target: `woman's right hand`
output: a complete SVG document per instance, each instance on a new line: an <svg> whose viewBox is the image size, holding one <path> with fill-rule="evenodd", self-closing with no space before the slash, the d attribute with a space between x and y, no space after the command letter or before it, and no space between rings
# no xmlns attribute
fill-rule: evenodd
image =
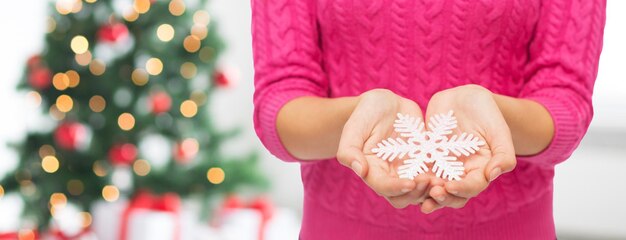
<svg viewBox="0 0 626 240"><path fill-rule="evenodd" d="M411 204L419 204L427 198L428 189L431 182L432 176L427 174L420 174L413 180L399 178L396 171L403 161L388 162L378 157L371 151L379 142L390 137L397 137L393 127L394 122L398 113L419 117L423 116L420 108L415 102L397 95L389 90L381 89L375 89L364 93L360 97L357 105L344 126L341 136L337 154L337 158L341 164L351 169L364 180L367 185L377 193L386 198L395 208L403 208Z"/></svg>

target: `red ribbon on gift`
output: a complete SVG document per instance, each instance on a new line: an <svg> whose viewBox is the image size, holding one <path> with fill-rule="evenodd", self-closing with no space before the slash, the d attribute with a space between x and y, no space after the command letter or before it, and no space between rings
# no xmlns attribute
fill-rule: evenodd
<svg viewBox="0 0 626 240"><path fill-rule="evenodd" d="M19 237L26 237L20 233L22 232L7 232L5 233L0 233L0 240L17 240L21 238ZM33 234L29 236L33 238L29 238L31 239L39 239L39 236L36 230L28 230Z"/></svg>
<svg viewBox="0 0 626 240"><path fill-rule="evenodd" d="M19 238L19 234L16 232L9 232L7 233L0 233L0 240L14 240Z"/></svg>
<svg viewBox="0 0 626 240"><path fill-rule="evenodd" d="M140 191L131 201L123 213L120 231L120 240L124 240L127 239L128 228L130 216L134 210L143 209L157 211L170 212L174 214L175 220L175 229L174 231L175 235L174 239L176 240L180 239L181 228L180 223L180 215L181 201L179 196L173 193L167 193L160 196L157 196L145 191Z"/></svg>
<svg viewBox="0 0 626 240"><path fill-rule="evenodd" d="M268 222L271 218L274 212L274 208L269 199L263 197L259 197L255 199L251 202L246 205L238 196L233 195L226 198L223 204L223 210L226 211L245 208L252 209L256 210L260 212L262 217L258 235L258 240L264 240L264 232Z"/></svg>

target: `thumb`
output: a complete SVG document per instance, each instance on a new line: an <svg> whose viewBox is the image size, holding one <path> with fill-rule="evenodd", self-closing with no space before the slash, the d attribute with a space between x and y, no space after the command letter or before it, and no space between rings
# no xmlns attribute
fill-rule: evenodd
<svg viewBox="0 0 626 240"><path fill-rule="evenodd" d="M345 166L352 169L359 177L363 178L367 176L368 170L368 165L366 161L365 156L362 150L367 134L363 129L368 129L363 126L362 122L356 121L355 123L351 117L343 128L338 147L337 158L340 163Z"/></svg>
<svg viewBox="0 0 626 240"><path fill-rule="evenodd" d="M363 178L367 176L368 170L368 165L362 150L355 146L347 146L339 149L337 154L337 158L340 163L345 166L352 169L359 177Z"/></svg>
<svg viewBox="0 0 626 240"><path fill-rule="evenodd" d="M491 131L496 134L491 134L487 140L489 146L492 154L492 156L485 169L485 176L490 182L494 180L503 173L510 172L515 168L516 164L516 160L514 147L512 141L511 135L508 126L504 125L501 130Z"/></svg>

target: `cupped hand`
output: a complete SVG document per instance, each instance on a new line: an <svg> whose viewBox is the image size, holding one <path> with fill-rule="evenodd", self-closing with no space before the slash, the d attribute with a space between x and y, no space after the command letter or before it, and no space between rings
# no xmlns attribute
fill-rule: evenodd
<svg viewBox="0 0 626 240"><path fill-rule="evenodd" d="M399 96L389 90L375 89L362 94L359 98L359 102L344 126L339 144L337 156L338 161L345 166L350 168L363 179L366 184L378 194L386 198L395 208L403 208L411 204L418 204L425 200L428 195L428 188L431 184L432 175L425 175L419 176L412 180L399 178L396 170L403 162L398 160L391 162L385 161L378 157L372 151L376 144L387 138L397 136L392 127L398 113L422 117L422 112L419 106L414 102Z"/></svg>
<svg viewBox="0 0 626 240"><path fill-rule="evenodd" d="M442 186L433 186L429 191L429 198L422 203L421 210L425 213L430 213L443 207L463 208L469 199L476 196L488 187L489 183L502 174L513 170L516 164L515 153L510 131L504 118L493 98L493 94L485 88L475 85L466 85L442 91L434 95L429 102L427 109L427 119L435 114L444 113L453 110L459 125L454 134L465 132L478 137L486 143L474 155L458 158L464 162L465 174L460 181L448 181Z"/></svg>

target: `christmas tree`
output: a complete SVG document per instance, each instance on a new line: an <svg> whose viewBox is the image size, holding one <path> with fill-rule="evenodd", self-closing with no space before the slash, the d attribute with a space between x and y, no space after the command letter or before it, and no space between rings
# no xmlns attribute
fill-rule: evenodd
<svg viewBox="0 0 626 240"><path fill-rule="evenodd" d="M16 192L22 196L26 204L25 217L31 219L41 228L46 228L55 211L69 203L76 204L86 212L95 201L116 201L124 196L130 198L139 191L149 191L157 194L172 192L184 197L203 199L232 191L243 185L259 186L266 183L255 167L256 156L253 152L242 159L227 156L219 150L224 141L237 135L238 129L217 129L213 126L207 107L212 93L230 84L229 76L216 68L216 60L224 46L217 34L215 24L206 10L207 0L60 0L51 4L44 50L28 60L23 79L18 87L39 102L44 115L49 118L52 126L49 130L30 132L23 142L15 144L20 160L17 168L0 182L0 195L6 192Z"/></svg>

